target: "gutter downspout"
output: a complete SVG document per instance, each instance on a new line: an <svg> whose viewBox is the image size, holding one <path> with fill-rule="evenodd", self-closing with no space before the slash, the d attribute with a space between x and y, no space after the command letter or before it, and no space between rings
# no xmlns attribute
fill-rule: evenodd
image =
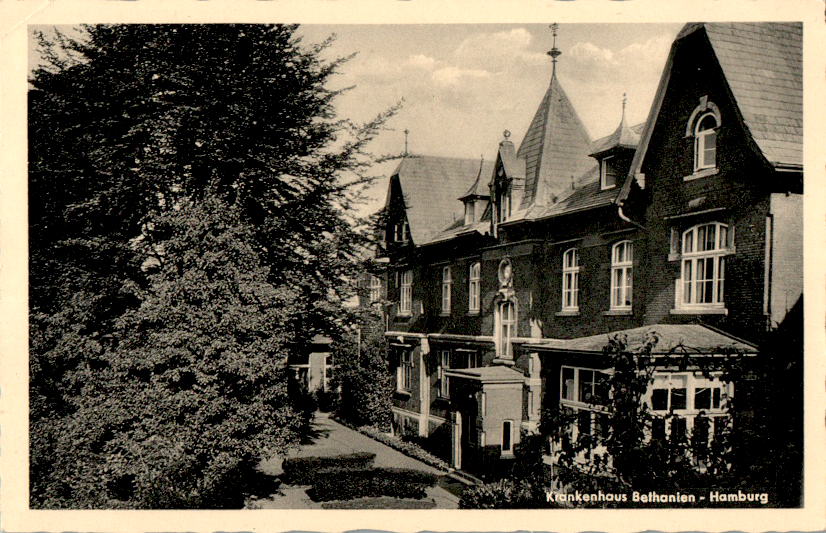
<svg viewBox="0 0 826 533"><path fill-rule="evenodd" d="M644 226L632 220L623 213L623 207L622 203L617 203L618 211L618 215L623 221L627 222L644 231L649 231Z"/></svg>

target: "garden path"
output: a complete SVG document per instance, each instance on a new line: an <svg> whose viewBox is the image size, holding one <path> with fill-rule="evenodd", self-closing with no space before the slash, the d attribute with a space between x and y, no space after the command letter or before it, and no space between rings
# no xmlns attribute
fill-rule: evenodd
<svg viewBox="0 0 826 533"><path fill-rule="evenodd" d="M313 443L302 445L300 449L288 454L288 457L329 456L362 452L376 453L375 466L380 467L391 467L408 468L443 475L440 470L391 448L337 422L331 419L327 413L316 412L313 424ZM283 487L284 496L276 496L263 500L257 500L254 505L259 508L275 508L286 509L311 508L320 509L322 504L311 501L306 495L302 487ZM427 489L428 497L433 499L436 508L445 509L454 509L458 507L458 497L437 485ZM274 458L261 463L261 470L268 475L280 475L282 458Z"/></svg>

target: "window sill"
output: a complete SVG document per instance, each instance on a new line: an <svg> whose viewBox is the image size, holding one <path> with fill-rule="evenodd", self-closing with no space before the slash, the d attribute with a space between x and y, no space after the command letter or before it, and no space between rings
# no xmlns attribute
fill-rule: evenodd
<svg viewBox="0 0 826 533"><path fill-rule="evenodd" d="M412 316L412 312L400 312L396 314L397 319L398 318L411 318Z"/></svg>
<svg viewBox="0 0 826 533"><path fill-rule="evenodd" d="M437 402L445 403L446 404L450 403L450 399L448 396L444 396L438 395L437 396L434 400Z"/></svg>
<svg viewBox="0 0 826 533"><path fill-rule="evenodd" d="M675 315L727 315L728 311L727 308L721 307L699 307L697 308L676 308L670 310L670 314Z"/></svg>
<svg viewBox="0 0 826 533"><path fill-rule="evenodd" d="M398 389L394 391L394 395L399 396L397 397L409 398L412 396L411 392L406 390L405 390Z"/></svg>
<svg viewBox="0 0 826 533"><path fill-rule="evenodd" d="M479 310L470 310L472 311L468 311L467 315L470 316L479 316L480 312Z"/></svg>
<svg viewBox="0 0 826 533"><path fill-rule="evenodd" d="M576 310L563 310L555 313L555 316L579 316L580 314L579 310L578 309Z"/></svg>
<svg viewBox="0 0 826 533"><path fill-rule="evenodd" d="M439 315L441 317L447 317L451 316L451 312L449 311L442 311L444 312L440 312Z"/></svg>
<svg viewBox="0 0 826 533"><path fill-rule="evenodd" d="M513 451L504 451L502 452L501 453L501 457L507 459L511 459L515 458Z"/></svg>
<svg viewBox="0 0 826 533"><path fill-rule="evenodd" d="M689 181L706 177L715 175L719 173L719 168L715 167L713 168L708 168L696 170L695 172L683 178L684 181Z"/></svg>
<svg viewBox="0 0 826 533"><path fill-rule="evenodd" d="M611 309L602 313L605 316L631 316L633 312L632 313L632 309Z"/></svg>

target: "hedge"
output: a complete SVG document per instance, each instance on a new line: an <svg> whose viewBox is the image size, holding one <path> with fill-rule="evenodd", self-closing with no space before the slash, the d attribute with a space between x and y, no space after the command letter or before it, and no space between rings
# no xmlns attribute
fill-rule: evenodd
<svg viewBox="0 0 826 533"><path fill-rule="evenodd" d="M452 468L443 460L429 453L416 444L405 441L398 437L387 433L373 426L355 426L349 422L339 417L331 417L336 421L392 448L404 454L421 461L429 465L447 472Z"/></svg>
<svg viewBox="0 0 826 533"><path fill-rule="evenodd" d="M396 481L411 484L415 484L427 486L431 486L435 485L438 479L438 475L413 469L390 467L383 468L378 467L376 468L360 470L346 469L335 469L320 471L317 473L313 483L324 482L330 479L338 479L345 478L349 480L362 479L377 477L391 478Z"/></svg>
<svg viewBox="0 0 826 533"><path fill-rule="evenodd" d="M305 492L313 501L350 500L363 497L375 497L388 496L392 497L421 499L426 496L426 484L418 483L411 483L408 474L390 477L386 469L378 469L374 470L354 471L340 471L320 473L313 486Z"/></svg>
<svg viewBox="0 0 826 533"><path fill-rule="evenodd" d="M314 483L319 472L334 470L339 471L366 470L373 466L376 454L367 452L359 452L351 454L321 457L302 457L285 459L282 464L283 473L281 477L282 482L293 485L306 485Z"/></svg>

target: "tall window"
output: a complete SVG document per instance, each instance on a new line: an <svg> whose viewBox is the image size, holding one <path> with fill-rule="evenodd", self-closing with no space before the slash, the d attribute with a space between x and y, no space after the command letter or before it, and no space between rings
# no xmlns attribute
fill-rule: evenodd
<svg viewBox="0 0 826 533"><path fill-rule="evenodd" d="M397 369L397 389L403 391L412 391L412 382L413 368L411 350L400 350L399 365Z"/></svg>
<svg viewBox="0 0 826 533"><path fill-rule="evenodd" d="M442 268L442 275L441 288L442 294L441 307L441 311L444 315L450 313L451 307L451 298L452 282L451 269L448 265Z"/></svg>
<svg viewBox="0 0 826 533"><path fill-rule="evenodd" d="M465 225L472 224L475 220L475 203L472 199L465 202L465 212L464 221Z"/></svg>
<svg viewBox="0 0 826 533"><path fill-rule="evenodd" d="M381 279L377 276L372 276L371 274L370 281L369 292L370 302L373 303L379 301L381 298Z"/></svg>
<svg viewBox="0 0 826 533"><path fill-rule="evenodd" d="M615 187L617 183L617 173L615 168L613 165L613 156L609 156L602 159L600 163L601 189L605 190Z"/></svg>
<svg viewBox="0 0 826 533"><path fill-rule="evenodd" d="M563 268L562 311L578 311L579 274L580 269L577 249L573 248L566 251L563 256Z"/></svg>
<svg viewBox="0 0 826 533"><path fill-rule="evenodd" d="M450 368L450 358L451 354L449 350L443 350L439 352L438 382L439 397L445 398L449 398L449 385L448 378L445 371Z"/></svg>
<svg viewBox="0 0 826 533"><path fill-rule="evenodd" d="M412 270L407 270L403 272L402 271L400 293L400 314L407 315L412 314L412 282L413 274Z"/></svg>
<svg viewBox="0 0 826 533"><path fill-rule="evenodd" d="M610 305L611 309L630 309L632 305L633 257L633 244L629 241L623 241L614 245L612 249L611 278L611 300Z"/></svg>
<svg viewBox="0 0 826 533"><path fill-rule="evenodd" d="M512 301L501 302L499 309L499 356L507 358L512 358L512 339L515 335L516 327L516 312L515 305Z"/></svg>
<svg viewBox="0 0 826 533"><path fill-rule="evenodd" d="M502 453L508 453L512 452L513 438L513 422L509 420L504 420L502 427Z"/></svg>
<svg viewBox="0 0 826 533"><path fill-rule="evenodd" d="M682 273L680 286L682 291L680 302L684 306L715 306L722 307L724 303L725 256L728 252L728 226L718 223L710 223L695 226L683 233L682 240Z"/></svg>
<svg viewBox="0 0 826 533"><path fill-rule="evenodd" d="M409 226L407 221L405 220L400 222L393 225L393 234L395 242L405 242L409 240Z"/></svg>
<svg viewBox="0 0 826 533"><path fill-rule="evenodd" d="M469 300L468 304L469 312L474 313L478 313L480 310L480 295L481 265L478 261L471 264L469 271Z"/></svg>
<svg viewBox="0 0 826 533"><path fill-rule="evenodd" d="M512 210L512 196L509 188L501 193L499 197L499 221L502 222L506 221L510 217Z"/></svg>
<svg viewBox="0 0 826 533"><path fill-rule="evenodd" d="M709 112L700 116L696 123L694 134L695 138L694 149L694 171L716 167L716 136L718 123L714 113Z"/></svg>

